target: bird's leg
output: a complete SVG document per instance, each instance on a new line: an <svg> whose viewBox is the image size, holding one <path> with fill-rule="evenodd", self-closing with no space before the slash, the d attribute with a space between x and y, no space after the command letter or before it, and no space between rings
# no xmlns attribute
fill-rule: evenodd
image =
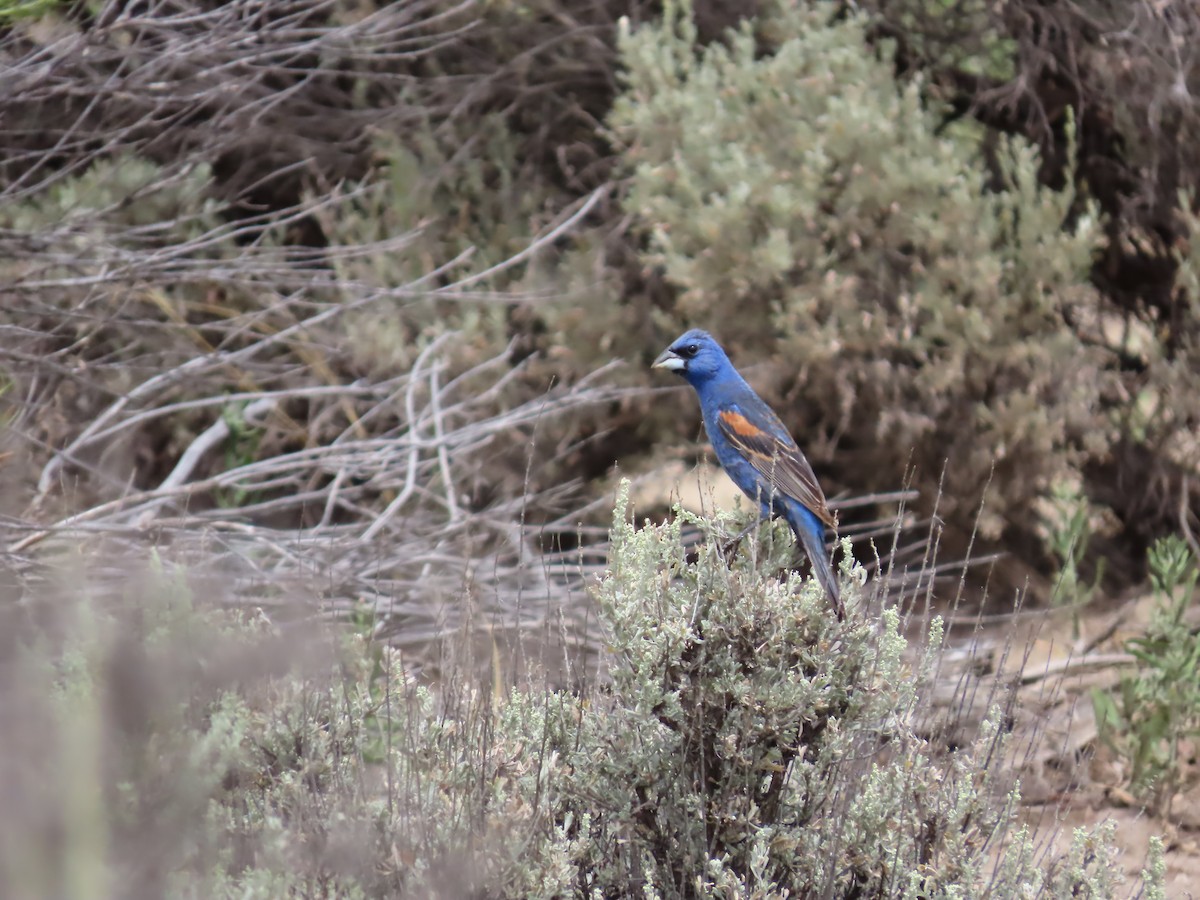
<svg viewBox="0 0 1200 900"><path fill-rule="evenodd" d="M731 563L734 555L742 540L761 525L764 520L768 518L768 515L760 511L758 515L737 535L733 538L725 543L722 550L727 565Z"/></svg>

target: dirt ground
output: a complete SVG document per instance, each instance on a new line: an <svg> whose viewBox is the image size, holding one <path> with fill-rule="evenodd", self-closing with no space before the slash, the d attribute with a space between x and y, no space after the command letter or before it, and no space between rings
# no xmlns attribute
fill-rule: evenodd
<svg viewBox="0 0 1200 900"><path fill-rule="evenodd" d="M988 621L964 636L949 630L949 655L969 662L971 674L983 684L1016 684L1010 775L1020 782L1024 820L1050 849L1065 853L1075 829L1110 821L1116 824L1115 836L1128 887L1135 888L1146 861L1150 838L1160 836L1166 844L1167 896L1175 899L1200 896L1200 745L1182 747L1183 786L1173 799L1168 817L1150 815L1128 790L1128 770L1099 739L1091 696L1093 688L1114 687L1134 661L1124 650L1124 639L1140 633L1149 619L1154 598L1146 596L1107 610L1079 610L1077 626L1071 611L1037 611L1000 621ZM956 686L962 683L953 666L946 673Z"/></svg>

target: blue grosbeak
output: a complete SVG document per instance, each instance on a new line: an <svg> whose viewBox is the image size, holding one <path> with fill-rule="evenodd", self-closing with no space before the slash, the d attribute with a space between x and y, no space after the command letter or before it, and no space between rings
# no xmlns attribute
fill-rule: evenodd
<svg viewBox="0 0 1200 900"><path fill-rule="evenodd" d="M825 527L836 530L836 523L811 467L780 419L739 374L720 345L707 332L694 328L677 339L655 361L652 367L672 370L688 381L698 394L706 430L720 465L743 492L752 500L761 504L762 517L780 516L786 520L810 559L815 575L830 597L839 620L845 616L838 585L825 548Z"/></svg>

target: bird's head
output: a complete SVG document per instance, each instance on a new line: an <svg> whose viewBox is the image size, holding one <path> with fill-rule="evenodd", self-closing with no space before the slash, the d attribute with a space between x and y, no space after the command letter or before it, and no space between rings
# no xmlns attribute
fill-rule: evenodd
<svg viewBox="0 0 1200 900"><path fill-rule="evenodd" d="M699 385L727 370L731 364L724 350L709 333L700 329L691 329L674 341L652 364L652 368L661 368L676 372L693 385Z"/></svg>

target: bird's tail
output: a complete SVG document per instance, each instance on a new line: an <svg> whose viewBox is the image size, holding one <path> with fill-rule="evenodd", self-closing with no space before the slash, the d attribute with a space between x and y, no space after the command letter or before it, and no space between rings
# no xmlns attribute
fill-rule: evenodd
<svg viewBox="0 0 1200 900"><path fill-rule="evenodd" d="M840 596L840 588L830 563L830 557L825 546L825 531L823 523L807 509L797 503L787 503L785 507L785 517L796 536L804 548L811 562L814 573L830 599L839 622L844 620L844 608Z"/></svg>

